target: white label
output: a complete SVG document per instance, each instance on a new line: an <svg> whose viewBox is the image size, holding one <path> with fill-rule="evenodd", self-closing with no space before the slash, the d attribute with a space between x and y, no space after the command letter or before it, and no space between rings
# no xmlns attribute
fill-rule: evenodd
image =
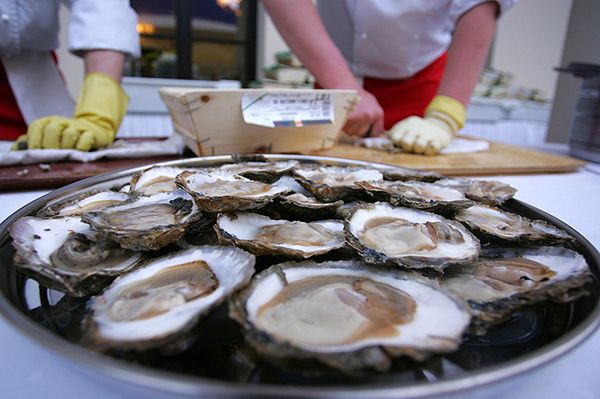
<svg viewBox="0 0 600 399"><path fill-rule="evenodd" d="M299 127L309 125L316 125L333 124L334 120L333 106L331 93L296 93L290 92L288 93L277 93L245 94L242 98L241 104L244 121L249 124L253 124L268 127Z"/></svg>

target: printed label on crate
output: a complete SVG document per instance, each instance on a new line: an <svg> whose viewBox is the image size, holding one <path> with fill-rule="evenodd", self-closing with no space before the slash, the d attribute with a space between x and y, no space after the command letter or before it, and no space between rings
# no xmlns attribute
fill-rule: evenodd
<svg viewBox="0 0 600 399"><path fill-rule="evenodd" d="M333 124L334 120L333 102L331 93L296 93L290 92L288 93L276 93L246 94L242 96L241 104L244 121L249 124L253 124L268 127L300 127L310 125L316 125Z"/></svg>

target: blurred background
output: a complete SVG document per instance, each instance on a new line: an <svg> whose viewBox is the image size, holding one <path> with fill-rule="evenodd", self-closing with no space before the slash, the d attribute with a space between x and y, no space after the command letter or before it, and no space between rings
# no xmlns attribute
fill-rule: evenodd
<svg viewBox="0 0 600 399"><path fill-rule="evenodd" d="M292 55L257 0L130 0L139 17L138 30L141 36L142 57L132 61L126 66L124 86L131 98L130 109L120 131L119 136L167 136L172 130L166 110L155 90L164 85L231 88L242 87L311 87L312 79ZM600 63L600 50L596 39L600 36L600 25L596 20L600 12L600 0L522 0L502 17L483 72L468 110L468 121L462 133L513 144L534 145L549 142L563 143L567 141L582 80L569 74L556 72L554 68L574 62ZM83 75L82 61L61 47L58 53L71 93L77 95ZM61 12L61 26L67 27L68 11L65 7ZM67 31L61 31L61 43L66 43Z"/></svg>

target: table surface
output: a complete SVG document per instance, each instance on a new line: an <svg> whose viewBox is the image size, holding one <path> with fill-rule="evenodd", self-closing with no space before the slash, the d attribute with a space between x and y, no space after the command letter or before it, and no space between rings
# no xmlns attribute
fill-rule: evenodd
<svg viewBox="0 0 600 399"><path fill-rule="evenodd" d="M67 399L84 397L88 399L147 398L143 394L132 393L121 386L109 384L79 371L80 366L40 346L23 335L0 317L0 398L48 398ZM600 227L597 220L600 210L600 165L591 164L575 173L543 175L511 176L496 176L491 178L510 184L518 189L516 197L553 215L570 225L586 237L595 247L600 248ZM597 371L600 366L600 331L598 331L577 348L556 361L538 370L529 377L512 385L509 391L498 392L495 398L526 399L540 397L551 398L590 399L600 397L600 379ZM0 220L5 220L10 214L48 191L1 193Z"/></svg>

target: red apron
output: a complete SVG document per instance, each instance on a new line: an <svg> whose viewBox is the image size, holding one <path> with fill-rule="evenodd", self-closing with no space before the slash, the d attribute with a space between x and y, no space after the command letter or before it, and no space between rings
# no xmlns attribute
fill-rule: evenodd
<svg viewBox="0 0 600 399"><path fill-rule="evenodd" d="M0 140L14 140L27 132L27 125L22 115L8 80L6 72L2 63L0 61Z"/></svg>
<svg viewBox="0 0 600 399"><path fill-rule="evenodd" d="M447 60L447 54L445 51L441 56L421 71L409 78L401 79L383 79L367 77L363 78L363 88L375 96L384 111L384 127L387 131L397 122L410 116L423 116L426 108L436 94L444 72ZM323 88L317 82L315 88Z"/></svg>
<svg viewBox="0 0 600 399"><path fill-rule="evenodd" d="M423 116L427 106L436 94L445 69L447 58L446 52L425 68L410 78L394 80L365 77L363 85L364 89L375 96L384 111L384 127L387 131L397 122L409 116Z"/></svg>

